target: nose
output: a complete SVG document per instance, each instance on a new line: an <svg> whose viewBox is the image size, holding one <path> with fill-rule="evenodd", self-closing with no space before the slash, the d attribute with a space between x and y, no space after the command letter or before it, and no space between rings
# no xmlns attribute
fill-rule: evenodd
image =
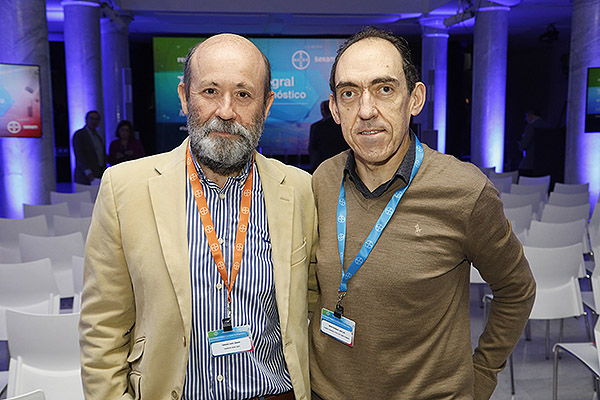
<svg viewBox="0 0 600 400"><path fill-rule="evenodd" d="M374 118L377 114L377 110L375 100L369 91L365 90L362 95L360 99L359 109L358 116L364 120L368 120Z"/></svg>
<svg viewBox="0 0 600 400"><path fill-rule="evenodd" d="M232 99L230 95L226 93L220 100L216 115L223 120L229 120L234 119L235 113Z"/></svg>

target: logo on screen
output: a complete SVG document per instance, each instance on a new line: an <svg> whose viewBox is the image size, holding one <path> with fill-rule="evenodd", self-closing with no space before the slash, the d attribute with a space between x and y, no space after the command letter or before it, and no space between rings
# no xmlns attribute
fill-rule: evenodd
<svg viewBox="0 0 600 400"><path fill-rule="evenodd" d="M309 66L310 62L310 56L306 51L302 50L297 50L292 56L292 63L295 68L299 70L303 70L307 68Z"/></svg>
<svg viewBox="0 0 600 400"><path fill-rule="evenodd" d="M18 134L20 131L21 133L22 128L21 124L17 121L11 121L9 122L8 122L6 127L9 133L12 134Z"/></svg>

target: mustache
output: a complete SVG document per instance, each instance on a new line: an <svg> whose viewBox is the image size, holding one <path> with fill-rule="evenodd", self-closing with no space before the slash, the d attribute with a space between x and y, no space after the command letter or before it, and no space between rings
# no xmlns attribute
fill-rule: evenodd
<svg viewBox="0 0 600 400"><path fill-rule="evenodd" d="M212 132L225 132L234 135L240 136L245 138L249 138L250 134L246 128L238 122L225 120L215 117L214 117L201 126L202 135L206 136Z"/></svg>

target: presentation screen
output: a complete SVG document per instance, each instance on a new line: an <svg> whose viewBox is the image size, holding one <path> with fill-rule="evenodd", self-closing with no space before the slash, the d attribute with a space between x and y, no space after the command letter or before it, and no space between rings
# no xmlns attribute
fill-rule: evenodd
<svg viewBox="0 0 600 400"><path fill-rule="evenodd" d="M593 68L588 68L587 87L586 115L585 124L585 132L600 132L600 67Z"/></svg>
<svg viewBox="0 0 600 400"><path fill-rule="evenodd" d="M35 65L28 65L6 64L0 63L0 137L41 137L42 133L41 118L40 93L40 67Z"/></svg>
<svg viewBox="0 0 600 400"><path fill-rule="evenodd" d="M259 143L259 151L267 155L297 155L308 154L309 129L312 123L321 119L320 102L329 98L329 75L338 47L343 43L344 39L304 38L249 38L267 56L271 64L272 74L271 85L276 97L265 124L264 132ZM186 55L192 46L205 38L155 37L153 42L157 133L157 151L166 151L175 147L187 136L186 127L186 118L182 111L177 92L177 85L183 78L183 67Z"/></svg>

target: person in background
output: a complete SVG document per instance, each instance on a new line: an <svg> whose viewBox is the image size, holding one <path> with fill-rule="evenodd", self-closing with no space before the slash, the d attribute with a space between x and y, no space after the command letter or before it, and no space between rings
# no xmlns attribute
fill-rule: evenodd
<svg viewBox="0 0 600 400"><path fill-rule="evenodd" d="M526 176L533 176L535 172L535 131L539 128L543 129L552 128L541 116L540 112L535 109L531 109L526 112L525 117L527 124L522 135L522 137L518 144L520 150L525 154L519 166L519 175Z"/></svg>
<svg viewBox="0 0 600 400"><path fill-rule="evenodd" d="M72 139L74 153L76 160L76 165L74 173L74 182L81 184L89 185L96 179L100 179L106 168L106 152L103 138L98 134L97 129L101 120L100 114L95 110L87 112L85 119L86 123L85 127L75 132Z"/></svg>
<svg viewBox="0 0 600 400"><path fill-rule="evenodd" d="M420 143L409 127L410 119L421 111L426 97L426 90L411 59L410 50L405 40L391 33L370 27L351 37L339 50L332 68L330 82L330 109L351 149L323 162L313 175L313 187L319 220L319 241L316 270L320 294L309 328L310 369L313 400L370 399L426 400L437 399L489 399L496 385L497 377L521 335L534 302L535 282L521 246L504 214L498 192L477 167L431 149ZM471 347L469 301L471 262L491 286L494 295L488 321L474 351Z"/></svg>
<svg viewBox="0 0 600 400"><path fill-rule="evenodd" d="M336 124L331 115L329 108L329 101L323 101L320 106L322 119L312 124L310 128L309 147L309 153L311 168L311 172L314 172L319 165L325 160L349 148L343 136L340 126Z"/></svg>
<svg viewBox="0 0 600 400"><path fill-rule="evenodd" d="M116 134L117 138L111 142L109 148L108 161L110 165L115 165L124 161L127 161L143 157L145 153L141 142L134 137L134 131L131 122L125 120L120 121L116 129Z"/></svg>
<svg viewBox="0 0 600 400"><path fill-rule="evenodd" d="M309 399L307 278L317 241L316 212L309 173L263 156L255 151L275 95L270 86L270 62L254 44L238 35L220 33L192 47L185 61L183 82L177 88L183 112L187 115L188 137L180 146L169 152L109 167L102 180L87 240L80 326L81 374L86 400L127 399L264 399L278 400Z"/></svg>

